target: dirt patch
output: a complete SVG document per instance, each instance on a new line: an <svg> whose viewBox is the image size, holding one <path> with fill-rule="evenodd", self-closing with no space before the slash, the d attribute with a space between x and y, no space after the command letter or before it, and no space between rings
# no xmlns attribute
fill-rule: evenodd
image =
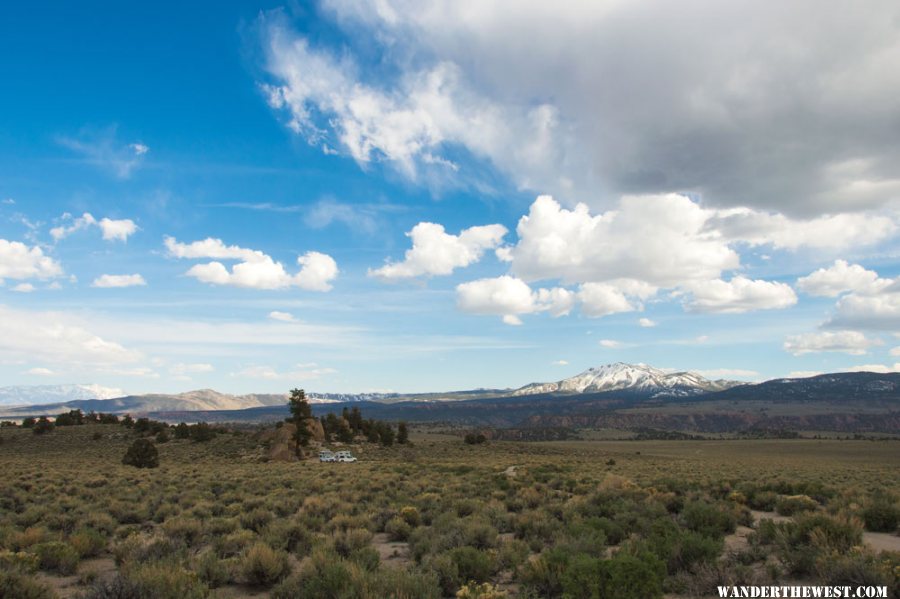
<svg viewBox="0 0 900 599"><path fill-rule="evenodd" d="M410 562L409 549L409 544L405 542L396 542L390 541L389 535L385 533L378 533L373 536L372 544L378 553L381 561L384 565L401 566L405 566Z"/></svg>
<svg viewBox="0 0 900 599"><path fill-rule="evenodd" d="M104 581L112 579L117 574L117 568L112 557L107 556L83 560L80 564L76 574L71 576L59 576L41 571L36 574L37 579L51 587L61 599L66 599L76 597L88 588L79 584L80 576L88 572L93 572L96 576L95 580Z"/></svg>
<svg viewBox="0 0 900 599"><path fill-rule="evenodd" d="M97 580L108 580L114 577L117 572L117 567L112 556L99 557L86 559L79 564L79 573L93 572L97 575Z"/></svg>
<svg viewBox="0 0 900 599"><path fill-rule="evenodd" d="M52 588L61 599L67 599L72 597L76 597L78 593L85 589L78 584L78 576L58 576L39 571L35 576L38 581L47 585Z"/></svg>
<svg viewBox="0 0 900 599"><path fill-rule="evenodd" d="M900 536L889 533L863 532L863 541L869 546L877 552L886 551L895 551L900 552Z"/></svg>
<svg viewBox="0 0 900 599"><path fill-rule="evenodd" d="M780 515L775 512L768 512L764 511L750 510L755 524L757 524L760 520L767 519L772 520L777 523L781 522L785 522L792 521L790 517Z"/></svg>
<svg viewBox="0 0 900 599"><path fill-rule="evenodd" d="M725 555L742 552L749 547L747 536L754 531L748 527L739 525L733 534L727 535L724 539Z"/></svg>
<svg viewBox="0 0 900 599"><path fill-rule="evenodd" d="M270 595L268 591L252 587L237 585L228 585L212 590L209 595L210 599L244 599L248 598L261 599L267 599Z"/></svg>

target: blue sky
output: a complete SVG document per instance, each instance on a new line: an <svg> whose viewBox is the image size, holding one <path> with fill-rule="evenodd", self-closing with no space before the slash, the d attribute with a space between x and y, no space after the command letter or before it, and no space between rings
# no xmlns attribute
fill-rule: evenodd
<svg viewBox="0 0 900 599"><path fill-rule="evenodd" d="M27 3L0 10L0 364L2 384L96 383L133 392L213 388L230 392L281 391L298 385L317 391L419 391L518 386L537 380L557 380L603 362L626 361L746 380L857 368L892 370L900 368L900 296L898 242L900 79L900 18L890 2L864 16L840 3L812 24L803 8L697 2L680 9L643 1L549 8L545 3L507 3L326 0L308 3Z"/></svg>

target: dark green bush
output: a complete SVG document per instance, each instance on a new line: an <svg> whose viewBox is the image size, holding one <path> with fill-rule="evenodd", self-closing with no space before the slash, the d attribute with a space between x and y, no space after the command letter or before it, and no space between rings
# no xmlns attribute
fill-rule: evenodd
<svg viewBox="0 0 900 599"><path fill-rule="evenodd" d="M154 444L150 441L146 439L137 439L131 445L123 458L122 463L126 465L130 465L139 468L155 468L159 466L159 459L158 452Z"/></svg>
<svg viewBox="0 0 900 599"><path fill-rule="evenodd" d="M680 517L687 528L708 536L720 536L734 532L737 524L737 518L730 505L713 504L701 501L694 501L685 505Z"/></svg>
<svg viewBox="0 0 900 599"><path fill-rule="evenodd" d="M573 557L567 569L563 572L561 580L564 599L656 599L662 597L665 572L665 565L652 554L644 553L633 555L620 550L609 560L600 560L583 554Z"/></svg>
<svg viewBox="0 0 900 599"><path fill-rule="evenodd" d="M467 583L471 581L480 582L487 582L490 578L494 569L494 565L493 560L489 554L483 551L470 547L459 547L450 551L450 556L457 568L460 578L463 583Z"/></svg>
<svg viewBox="0 0 900 599"><path fill-rule="evenodd" d="M54 428L54 424L48 420L45 416L41 416L34 425L32 430L34 434L40 435L51 432Z"/></svg>
<svg viewBox="0 0 900 599"><path fill-rule="evenodd" d="M896 531L900 525L900 507L891 497L886 494L882 494L876 496L872 501L862 512L862 516L867 530L879 532L888 532L892 533Z"/></svg>

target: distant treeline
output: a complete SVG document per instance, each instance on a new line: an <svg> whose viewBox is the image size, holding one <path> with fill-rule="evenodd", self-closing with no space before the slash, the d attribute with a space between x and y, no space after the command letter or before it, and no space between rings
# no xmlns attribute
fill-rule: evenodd
<svg viewBox="0 0 900 599"><path fill-rule="evenodd" d="M357 436L364 436L368 442L380 444L384 446L392 446L395 442L399 444L409 444L408 429L406 422L400 421L397 425L396 431L389 422L364 418L361 411L357 406L350 409L345 407L340 417L332 412L319 418L324 432L326 442L337 441L344 443L352 443Z"/></svg>
<svg viewBox="0 0 900 599"><path fill-rule="evenodd" d="M135 419L129 415L119 416L115 414L99 413L91 411L86 414L78 409L57 415L52 422L47 416L33 417L27 417L18 425L10 421L3 421L0 426L7 427L19 427L25 429L31 429L36 434L45 434L53 431L55 427L76 426L91 424L118 425L132 430L139 435L154 435L157 442L162 443L167 441L172 437L179 439L190 439L195 442L204 442L214 438L216 434L227 433L227 429L212 426L204 422L189 425L184 422L173 425L143 417Z"/></svg>

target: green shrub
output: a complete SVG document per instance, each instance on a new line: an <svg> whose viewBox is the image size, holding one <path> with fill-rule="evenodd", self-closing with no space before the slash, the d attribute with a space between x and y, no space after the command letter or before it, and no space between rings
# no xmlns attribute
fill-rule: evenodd
<svg viewBox="0 0 900 599"><path fill-rule="evenodd" d="M412 528L408 522L399 516L396 516L387 522L385 526L385 531L389 536L392 541L397 541L404 542L408 540L411 532L412 532Z"/></svg>
<svg viewBox="0 0 900 599"><path fill-rule="evenodd" d="M803 575L812 573L819 558L830 553L846 553L862 542L862 523L856 520L835 518L821 513L803 513L792 522L783 522L776 525L776 542L781 560L792 574Z"/></svg>
<svg viewBox="0 0 900 599"><path fill-rule="evenodd" d="M39 563L38 557L32 553L22 552L15 552L7 550L0 550L0 571L14 571L22 573L33 573L38 569Z"/></svg>
<svg viewBox="0 0 900 599"><path fill-rule="evenodd" d="M273 520L273 514L268 510L262 507L259 507L241 515L240 520L242 527L252 530L255 532L259 532L268 524Z"/></svg>
<svg viewBox="0 0 900 599"><path fill-rule="evenodd" d="M457 566L453 559L448 554L441 554L432 556L423 563L425 570L432 573L437 577L438 585L444 596L453 596L462 583Z"/></svg>
<svg viewBox="0 0 900 599"><path fill-rule="evenodd" d="M373 547L367 546L354 551L349 556L347 560L357 565L364 570L369 571L374 571L380 566L380 556L377 550Z"/></svg>
<svg viewBox="0 0 900 599"><path fill-rule="evenodd" d="M214 542L214 546L215 550L220 557L231 557L236 556L242 553L251 545L257 541L258 536L251 531L247 530L240 530L223 537L217 537Z"/></svg>
<svg viewBox="0 0 900 599"><path fill-rule="evenodd" d="M366 574L366 584L372 598L412 599L438 599L442 596L436 576L429 572L409 571L397 568L384 568ZM491 599L487 596L482 596L482 599Z"/></svg>
<svg viewBox="0 0 900 599"><path fill-rule="evenodd" d="M354 593L353 586L354 582L350 570L345 562L332 553L324 552L315 552L299 571L284 580L273 589L270 595L271 599L294 599L302 597L329 599L341 599L358 596Z"/></svg>
<svg viewBox="0 0 900 599"><path fill-rule="evenodd" d="M817 558L814 570L818 578L828 585L843 586L884 586L894 590L895 594L900 594L900 553L894 552L885 552L880 555L861 548L857 548L845 553L832 552L822 555Z"/></svg>
<svg viewBox="0 0 900 599"><path fill-rule="evenodd" d="M205 551L195 559L193 570L204 583L211 588L217 588L226 584L229 582L229 572L224 562L218 557L214 551Z"/></svg>
<svg viewBox="0 0 900 599"><path fill-rule="evenodd" d="M450 551L450 556L457 568L461 580L466 583L471 581L480 582L487 582L494 571L494 565L493 560L490 555L483 551L470 547L459 547Z"/></svg>
<svg viewBox="0 0 900 599"><path fill-rule="evenodd" d="M121 597L145 599L205 599L208 595L208 588L195 573L191 572L172 562L152 562L143 564L131 564L124 568L118 579L110 583L97 585L93 595L89 594L88 599L117 599ZM120 595L109 591L119 591Z"/></svg>
<svg viewBox="0 0 900 599"><path fill-rule="evenodd" d="M159 459L158 452L154 444L150 441L146 439L136 439L126 452L122 460L123 464L133 466L139 468L155 468L159 466Z"/></svg>
<svg viewBox="0 0 900 599"><path fill-rule="evenodd" d="M283 578L289 571L288 555L285 551L276 550L263 543L256 543L248 549L242 558L240 566L242 576L247 583L256 586L271 586Z"/></svg>
<svg viewBox="0 0 900 599"><path fill-rule="evenodd" d="M698 565L714 563L723 550L723 542L721 538L709 537L697 532L691 531L679 530L666 538L653 548L652 552L666 563L668 572L673 574L682 571L688 572L694 570Z"/></svg>
<svg viewBox="0 0 900 599"><path fill-rule="evenodd" d="M421 516L417 508L413 506L404 506L400 511L400 516L409 526L414 527L421 525Z"/></svg>
<svg viewBox="0 0 900 599"><path fill-rule="evenodd" d="M665 572L665 564L653 555L648 553L632 555L620 550L609 560L600 560L584 555L574 557L562 576L563 598L568 599L655 599L662 597Z"/></svg>
<svg viewBox="0 0 900 599"><path fill-rule="evenodd" d="M365 529L353 529L335 533L333 537L333 544L335 552L342 557L349 557L351 553L370 545L372 540L372 533Z"/></svg>
<svg viewBox="0 0 900 599"><path fill-rule="evenodd" d="M183 553L183 546L166 537L155 535L136 533L130 535L122 541L115 545L113 549L116 564L121 566L131 562L140 563L176 558Z"/></svg>
<svg viewBox="0 0 900 599"><path fill-rule="evenodd" d="M314 539L305 526L297 520L283 520L279 519L272 522L263 530L262 537L264 541L274 548L287 551L301 557L307 555L311 550Z"/></svg>
<svg viewBox="0 0 900 599"><path fill-rule="evenodd" d="M892 533L896 531L900 525L900 508L894 500L886 495L880 495L875 497L871 504L862 511L862 517L865 523L865 528L871 531Z"/></svg>
<svg viewBox="0 0 900 599"><path fill-rule="evenodd" d="M737 524L737 518L730 505L721 506L700 501L695 501L685 505L680 517L687 528L708 536L720 536L734 532Z"/></svg>
<svg viewBox="0 0 900 599"><path fill-rule="evenodd" d="M778 496L775 492L769 491L756 491L748 496L747 504L751 509L763 511L774 511Z"/></svg>
<svg viewBox="0 0 900 599"><path fill-rule="evenodd" d="M75 572L80 558L78 552L70 545L66 543L58 541L51 541L35 545L32 549L39 561L39 568L43 570L53 571L61 575L70 575Z"/></svg>
<svg viewBox="0 0 900 599"><path fill-rule="evenodd" d="M104 551L107 545L107 537L95 529L89 528L81 528L71 535L68 540L69 544L76 550L80 557L94 557Z"/></svg>
<svg viewBox="0 0 900 599"><path fill-rule="evenodd" d="M473 582L460 589L456 594L456 599L504 599L509 596L505 591L489 583L478 584Z"/></svg>
<svg viewBox="0 0 900 599"><path fill-rule="evenodd" d="M563 575L568 570L571 554L567 551L557 548L553 548L543 552L536 558L527 561L523 567L521 577L524 584L532 589L541 597L559 597L563 590L562 583Z"/></svg>
<svg viewBox="0 0 900 599"><path fill-rule="evenodd" d="M163 532L175 541L182 542L189 546L193 546L199 542L203 536L204 531L202 523L198 520L193 518L179 516L165 521L162 525Z"/></svg>
<svg viewBox="0 0 900 599"><path fill-rule="evenodd" d="M20 572L4 570L0 569L0 597L14 599L56 599L57 595L50 587L38 581L31 576Z"/></svg>
<svg viewBox="0 0 900 599"><path fill-rule="evenodd" d="M815 500L805 495L793 495L779 498L776 503L775 509L778 514L785 516L793 516L801 512L815 511L819 505Z"/></svg>
<svg viewBox="0 0 900 599"><path fill-rule="evenodd" d="M501 543L497 553L497 561L500 569L514 570L524 563L528 556L529 552L528 546L524 541L517 539L513 539Z"/></svg>

